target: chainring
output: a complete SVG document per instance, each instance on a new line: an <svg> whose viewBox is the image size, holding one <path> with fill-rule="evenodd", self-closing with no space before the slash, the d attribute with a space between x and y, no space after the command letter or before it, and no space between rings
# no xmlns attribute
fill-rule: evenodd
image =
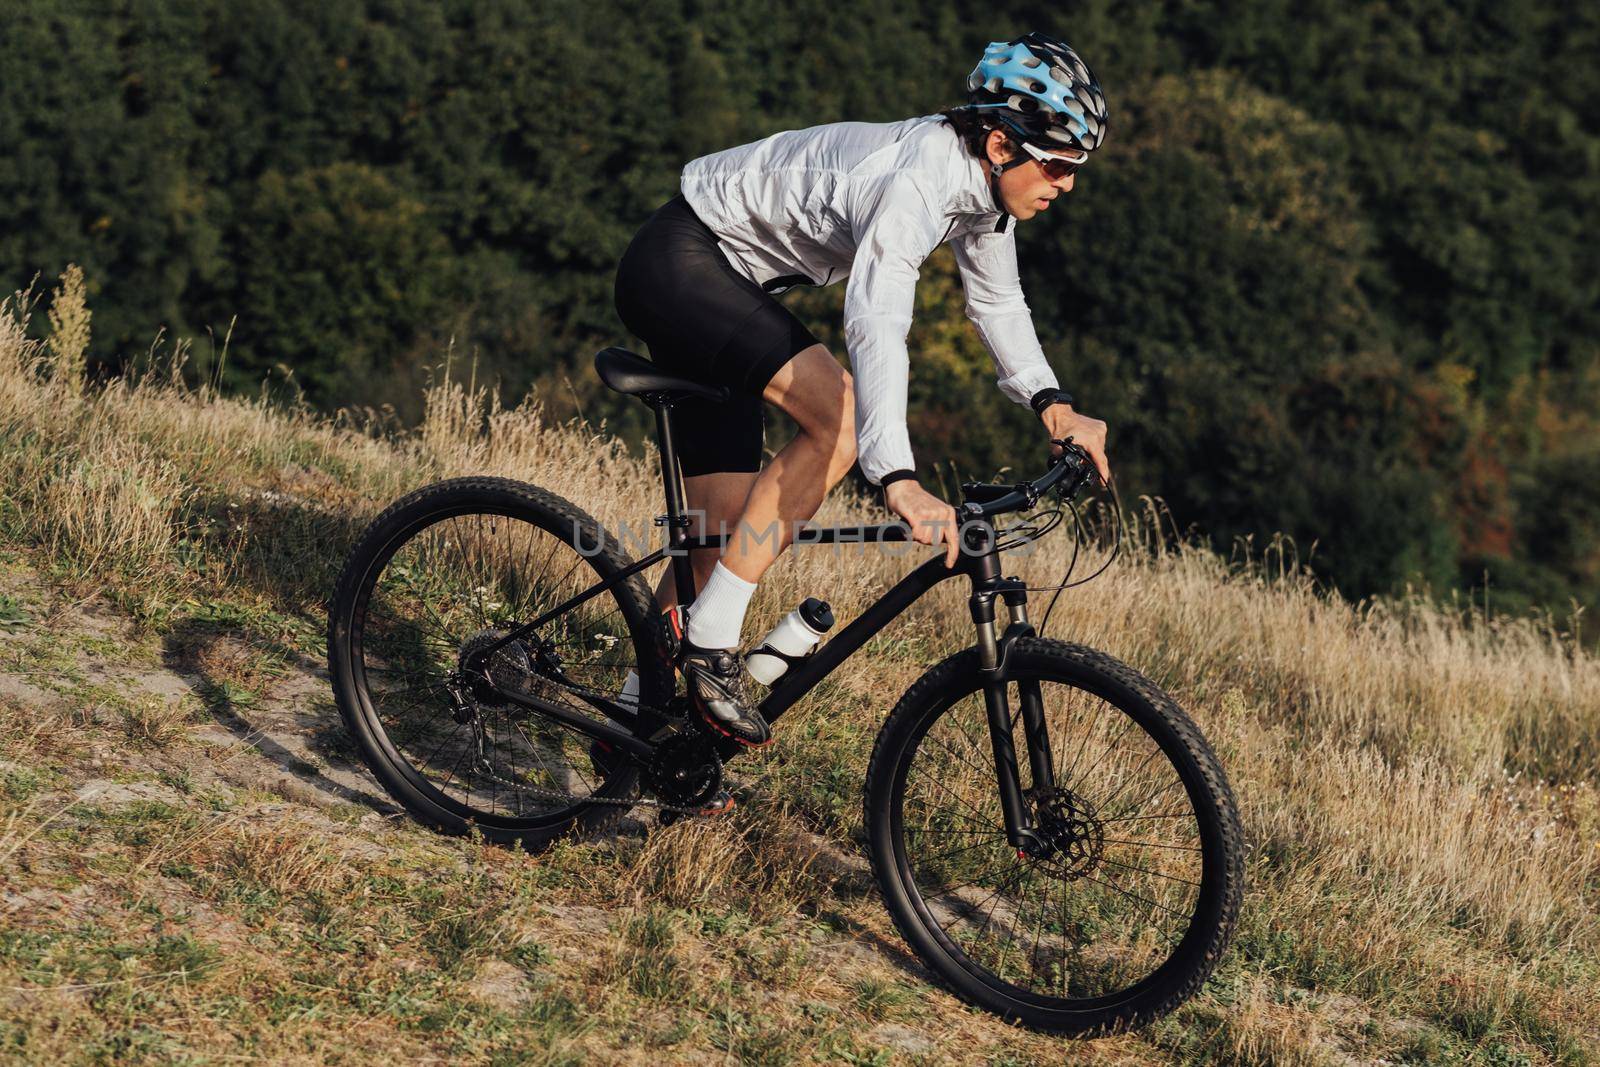
<svg viewBox="0 0 1600 1067"><path fill-rule="evenodd" d="M658 744L654 755L646 764L644 770L647 784L664 806L692 808L710 801L722 787L723 767L712 737L699 731L688 731L667 738Z"/></svg>
<svg viewBox="0 0 1600 1067"><path fill-rule="evenodd" d="M655 796L605 797L565 793L507 779L497 774L480 745L479 769L501 784L536 798L552 801L626 807L643 806L680 814L699 814L701 807L717 795L723 784L723 765L717 751L717 738L692 726L659 742L656 755L642 766L644 782ZM509 631L487 628L467 637L458 653L459 676L468 716L460 720L483 730L474 707L505 708L509 702L496 690L510 680L525 690L542 683L575 693L601 692L555 679L541 672L522 641L512 641L495 653L491 661L472 672L468 667L480 653L506 637ZM687 715L687 700L676 695L668 702L667 717L683 722Z"/></svg>

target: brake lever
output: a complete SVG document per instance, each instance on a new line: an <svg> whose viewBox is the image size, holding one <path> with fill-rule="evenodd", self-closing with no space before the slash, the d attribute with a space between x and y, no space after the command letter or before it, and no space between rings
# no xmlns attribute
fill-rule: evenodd
<svg viewBox="0 0 1600 1067"><path fill-rule="evenodd" d="M1061 456L1051 458L1054 463L1067 462L1071 459L1075 458L1080 469L1086 469L1086 476L1073 485L1074 490L1085 481L1091 481L1097 485L1104 486L1090 456L1084 448L1075 444L1073 437L1069 435L1062 439L1051 439L1052 446L1059 446L1062 450ZM1057 487L1057 492L1062 492L1065 481Z"/></svg>

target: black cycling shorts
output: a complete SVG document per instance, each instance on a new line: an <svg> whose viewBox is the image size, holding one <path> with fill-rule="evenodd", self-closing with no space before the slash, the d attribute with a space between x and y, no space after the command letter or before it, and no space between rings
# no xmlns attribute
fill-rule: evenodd
<svg viewBox="0 0 1600 1067"><path fill-rule="evenodd" d="M684 475L759 471L763 457L764 425L762 393L773 376L796 353L818 342L808 329L773 296L735 270L719 248L714 232L698 217L680 193L656 211L638 231L618 265L615 290L616 307L625 326L648 345L650 358L666 372L689 379L728 387L732 395L723 403L692 399L675 406L674 434Z"/></svg>

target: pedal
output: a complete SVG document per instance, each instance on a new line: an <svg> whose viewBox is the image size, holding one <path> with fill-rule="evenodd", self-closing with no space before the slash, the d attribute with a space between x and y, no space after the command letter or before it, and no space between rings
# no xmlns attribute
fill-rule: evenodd
<svg viewBox="0 0 1600 1067"><path fill-rule="evenodd" d="M703 818L718 817L732 812L736 807L735 798L726 790L720 790L717 794L704 803L698 810L661 810L658 819L659 825L665 828L687 818Z"/></svg>

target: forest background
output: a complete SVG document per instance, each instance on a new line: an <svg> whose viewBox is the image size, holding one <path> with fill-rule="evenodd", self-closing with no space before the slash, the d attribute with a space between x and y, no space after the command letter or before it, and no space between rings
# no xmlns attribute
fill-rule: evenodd
<svg viewBox="0 0 1600 1067"><path fill-rule="evenodd" d="M684 161L779 130L841 120L889 121L963 102L965 76L986 42L1040 28L1068 39L1096 70L1111 103L1110 137L1069 196L1018 232L1023 281L1046 352L1083 410L1107 420L1122 491L1164 497L1177 522L1221 546L1287 532L1319 573L1354 598L1414 584L1514 610L1600 604L1600 9L1554 3L1040 3L619 0L249 0L10 0L0 24L0 258L9 288L83 264L96 317L91 373L117 375L151 346L151 319L194 344L190 372L248 392L268 387L325 409L369 406L401 426L420 416L421 386L449 357L451 373L495 381L509 402L534 389L545 406L644 439L643 413L601 390L588 365L596 348L629 341L610 303L614 266L636 227L674 190ZM966 322L954 262L943 249L923 269L912 336L912 441L944 483L1031 463L1032 416L999 396L987 356ZM840 356L842 285L784 298Z"/></svg>

